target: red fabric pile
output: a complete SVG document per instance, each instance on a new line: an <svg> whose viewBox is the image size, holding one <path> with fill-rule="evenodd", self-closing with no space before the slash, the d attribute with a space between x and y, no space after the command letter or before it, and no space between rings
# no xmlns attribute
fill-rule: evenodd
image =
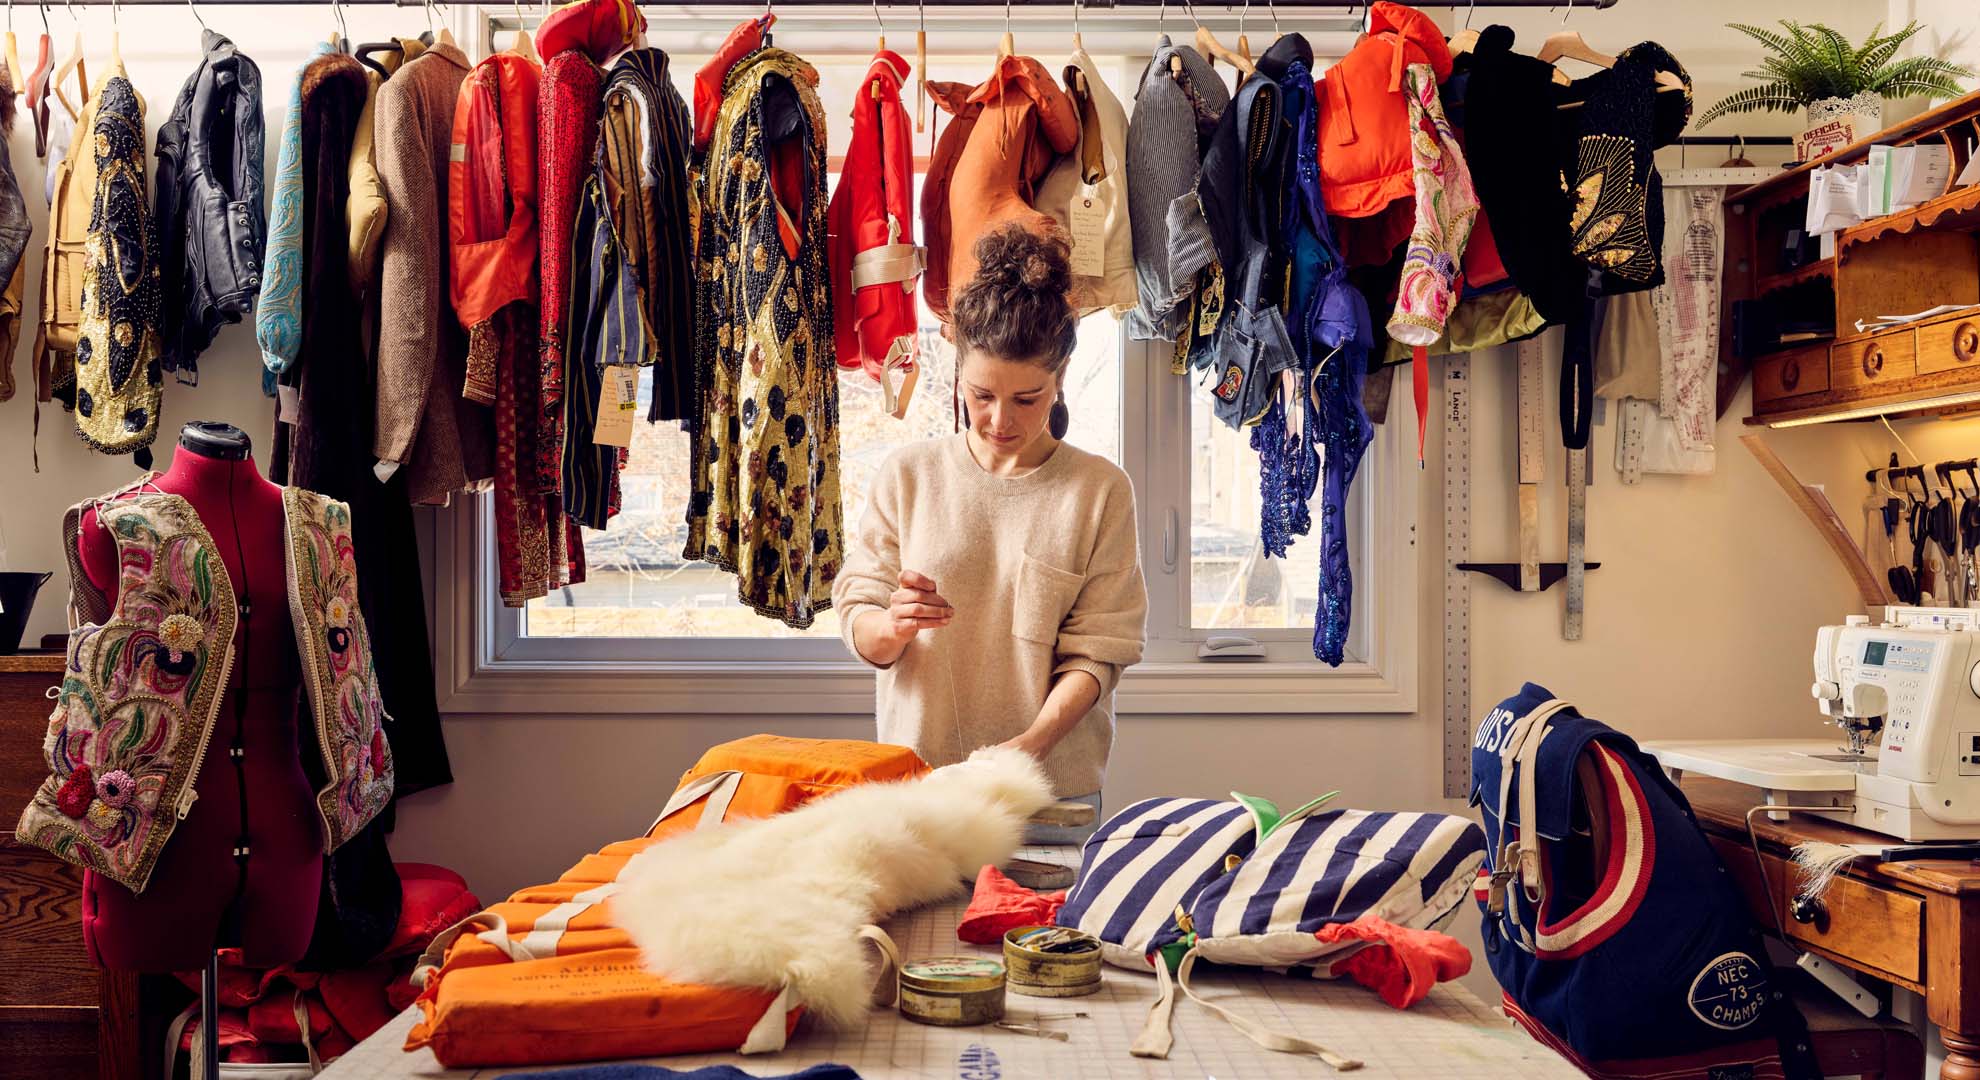
<svg viewBox="0 0 1980 1080"><path fill-rule="evenodd" d="M958 927L958 935L961 940L977 944L999 944L1006 932L1020 926L1051 926L1066 899L1066 892L1038 893L1014 882L993 865L984 865L975 883L972 898Z"/></svg>
<svg viewBox="0 0 1980 1080"><path fill-rule="evenodd" d="M221 1013L217 1022L222 1061L239 1064L304 1060L300 1015L308 1016L309 1044L325 1062L338 1057L411 1005L418 992L408 981L413 965L435 934L481 909L480 903L456 872L429 864L398 863L404 896L399 922L390 943L365 967L347 971L303 972L286 965L265 970L241 967L239 949L221 950L218 991ZM189 1054L197 1023L196 1016L180 1036L180 1052ZM179 973L179 980L197 993L200 973Z"/></svg>
<svg viewBox="0 0 1980 1080"><path fill-rule="evenodd" d="M1469 950L1454 938L1438 931L1403 928L1368 915L1350 923L1322 926L1315 935L1323 943L1362 940L1370 944L1332 966L1334 972L1350 976L1362 985L1375 990L1384 1002L1396 1008L1406 1008L1425 998L1437 983L1463 977L1472 965Z"/></svg>

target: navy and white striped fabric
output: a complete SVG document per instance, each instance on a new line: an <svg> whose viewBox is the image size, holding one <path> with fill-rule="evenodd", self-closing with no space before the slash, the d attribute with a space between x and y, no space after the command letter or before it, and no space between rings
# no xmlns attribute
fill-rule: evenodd
<svg viewBox="0 0 1980 1080"><path fill-rule="evenodd" d="M1203 887L1222 874L1227 854L1248 855L1255 843L1255 827L1248 809L1235 802L1160 797L1133 804L1106 821L1083 845L1081 870L1057 919L1058 925L1078 928L1100 939L1106 961L1136 970L1153 971L1148 955L1181 936L1173 918L1178 903L1186 907Z"/></svg>
<svg viewBox="0 0 1980 1080"><path fill-rule="evenodd" d="M1289 965L1315 960L1339 946L1323 946L1314 936L1321 926L1371 915L1400 926L1422 928L1434 924L1463 901L1485 856L1483 831L1467 819L1445 814L1330 810L1282 823L1259 845L1255 818L1241 802L1154 798L1131 806L1105 823L1084 846L1082 869L1058 918L1059 925L1076 927L1102 939L1104 958L1120 966L1152 971L1149 954L1184 937L1174 918L1179 904L1189 914L1203 958L1210 961L1263 966ZM1228 856L1241 860L1227 873Z"/></svg>
<svg viewBox="0 0 1980 1080"><path fill-rule="evenodd" d="M1442 813L1325 811L1279 828L1233 872L1208 884L1189 907L1203 958L1214 962L1270 966L1303 963L1356 943L1323 946L1314 935L1324 925L1349 922L1366 915L1408 928L1426 928L1459 906L1470 894L1475 876L1485 857L1483 832L1470 820Z"/></svg>

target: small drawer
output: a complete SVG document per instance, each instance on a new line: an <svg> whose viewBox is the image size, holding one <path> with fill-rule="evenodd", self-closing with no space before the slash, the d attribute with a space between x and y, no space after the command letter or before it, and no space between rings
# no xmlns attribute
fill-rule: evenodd
<svg viewBox="0 0 1980 1080"><path fill-rule="evenodd" d="M1917 330L1918 343L1917 368L1919 374L1968 368L1980 370L1980 313L1969 313L1944 321L1921 326Z"/></svg>
<svg viewBox="0 0 1980 1080"><path fill-rule="evenodd" d="M1832 385L1838 388L1875 386L1897 383L1916 374L1914 330L1907 329L1835 344L1832 348L1830 361Z"/></svg>
<svg viewBox="0 0 1980 1080"><path fill-rule="evenodd" d="M1759 358L1753 368L1753 398L1756 405L1828 390L1830 383L1828 345L1822 345L1775 353Z"/></svg>
<svg viewBox="0 0 1980 1080"><path fill-rule="evenodd" d="M1921 974L1924 901L1915 895L1887 889L1850 877L1838 875L1814 905L1810 922L1796 921L1789 909L1794 887L1792 877L1784 893L1783 914L1787 936L1916 983ZM1778 869L1791 870L1785 863L1770 867L1770 874Z"/></svg>
<svg viewBox="0 0 1980 1080"><path fill-rule="evenodd" d="M1799 869L1779 857L1763 853L1767 888L1763 891L1749 846L1714 835L1709 840L1762 929L1773 930L1774 914L1767 907L1769 892L1776 901L1783 930L1789 938L1820 948L1852 962L1916 984L1922 976L1924 901L1918 896L1844 875L1837 876L1817 903L1803 911L1809 922L1795 920L1792 901L1798 889Z"/></svg>

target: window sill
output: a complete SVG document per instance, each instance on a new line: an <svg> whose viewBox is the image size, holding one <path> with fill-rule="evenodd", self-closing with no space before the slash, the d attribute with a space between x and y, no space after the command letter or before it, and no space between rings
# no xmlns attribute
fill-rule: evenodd
<svg viewBox="0 0 1980 1080"><path fill-rule="evenodd" d="M874 712L873 671L852 662L755 662L744 672L729 664L558 660L498 662L476 670L447 693L441 707L446 714L657 715L818 717L869 716ZM1115 699L1119 715L1195 714L1273 716L1360 715L1410 713L1416 709L1416 687L1398 685L1368 664L1350 664L1332 670L1316 663L1144 662L1125 673Z"/></svg>

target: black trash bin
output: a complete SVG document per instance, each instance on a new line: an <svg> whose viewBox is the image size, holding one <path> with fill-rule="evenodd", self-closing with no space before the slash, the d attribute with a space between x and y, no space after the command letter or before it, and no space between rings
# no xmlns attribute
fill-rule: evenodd
<svg viewBox="0 0 1980 1080"><path fill-rule="evenodd" d="M39 588L52 577L52 572L0 572L0 655L9 655L17 652Z"/></svg>

